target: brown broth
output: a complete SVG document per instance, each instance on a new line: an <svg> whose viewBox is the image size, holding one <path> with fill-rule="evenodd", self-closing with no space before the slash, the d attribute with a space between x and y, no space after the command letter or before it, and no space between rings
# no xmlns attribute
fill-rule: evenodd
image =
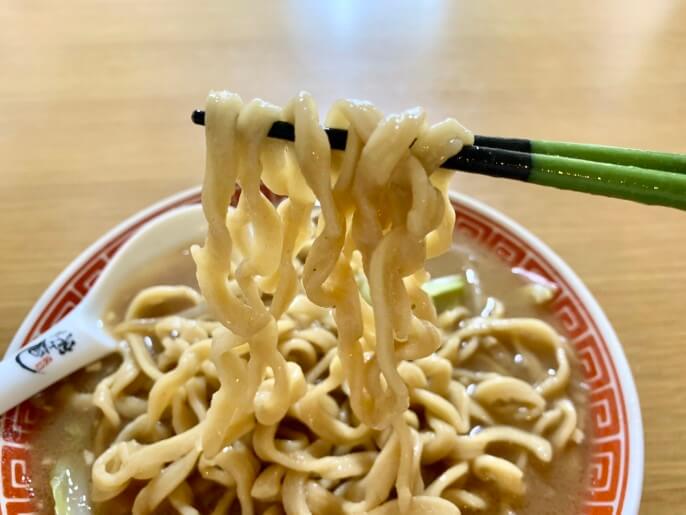
<svg viewBox="0 0 686 515"><path fill-rule="evenodd" d="M96 371L81 370L37 397L34 401L52 407L33 440L32 481L41 513L52 513L52 497L49 484L50 471L53 463L65 454L82 454L91 444L72 434L75 426L92 433L95 417L95 409L76 406L66 400L73 391L89 392L93 390L99 379L110 373L119 359L112 357L103 361L100 369ZM524 505L514 506L518 515L577 515L582 512L583 493L586 489L589 447L587 438L581 445L570 445L548 465L538 464L532 457L525 472L527 493ZM533 317L542 319L561 331L560 326L545 307L535 305L522 289L526 282L502 264L497 258L474 246L462 246L431 262L427 266L434 276L465 272L469 268L479 276L482 293L482 299L472 286L466 290L466 305L483 303L488 296L495 297L504 303L506 309L505 316L516 317ZM188 245L184 248L153 262L149 266L133 274L119 292L114 295L112 303L103 315L103 319L108 326L121 320L127 305L141 288L163 284L182 284L197 288L194 264L189 254ZM579 412L581 428L588 427L586 389L582 382L578 363L572 359L572 384L569 393ZM93 510L94 513L123 509L111 506L106 510Z"/></svg>
<svg viewBox="0 0 686 515"><path fill-rule="evenodd" d="M538 464L535 459L530 459L525 472L526 494L524 505L515 507L518 515L577 515L582 513L583 496L588 486L587 470L590 450L588 440L589 434L580 445L569 444L561 455L555 454L552 464ZM533 317L545 321L563 335L564 330L545 305L536 305L524 291L525 281L521 276L515 274L496 257L484 249L470 245L453 247L450 252L428 263L427 268L436 276L465 272L466 267L473 269L478 275L484 297L493 296L504 303L506 317ZM579 364L575 356L571 361L572 375L571 385L568 392L578 411L580 428L588 428L587 389L583 381ZM466 303L474 301L474 294L469 294ZM515 376L517 370L510 370ZM469 515L469 510L462 513Z"/></svg>

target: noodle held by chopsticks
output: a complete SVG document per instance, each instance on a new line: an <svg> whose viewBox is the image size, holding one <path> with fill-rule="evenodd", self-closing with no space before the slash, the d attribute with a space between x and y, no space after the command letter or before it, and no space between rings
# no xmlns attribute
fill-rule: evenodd
<svg viewBox="0 0 686 515"><path fill-rule="evenodd" d="M479 505L496 509L505 508L525 495L524 468L529 454L545 463L572 438L579 436L573 404L564 397L570 379L564 340L542 321L524 319L467 318L466 310L440 319L422 284L429 278L424 262L450 248L455 216L447 196L448 176L438 165L474 138L453 119L429 127L420 108L385 118L372 104L352 101L336 102L326 123L349 130L345 154L332 155L312 97L303 92L283 109L258 100L246 104L229 92L211 93L206 110L207 164L202 201L209 228L205 245L193 247L198 283L213 320L168 316L155 320L153 352L147 355L141 334L127 333L121 368L100 383L93 399L104 415L98 427L93 475L94 500L107 503L133 494L133 514L151 513L164 504L181 513L305 513L448 514ZM462 368L475 359L491 360L488 347L495 342L512 355L520 344L533 356L556 360L556 369L542 377L517 378L493 370L479 375ZM293 145L267 140L267 132L276 119L293 123L297 134ZM503 442L520 449L519 460L489 453L491 445ZM260 190L261 183L285 199L276 206ZM125 414L125 405L138 406L141 398L147 399L145 412ZM370 303L360 295L360 276L369 284ZM229 206L238 186L242 192L235 208ZM311 222L315 200L320 204L316 225ZM136 327L133 313L122 327ZM158 295L189 294L169 289Z"/></svg>

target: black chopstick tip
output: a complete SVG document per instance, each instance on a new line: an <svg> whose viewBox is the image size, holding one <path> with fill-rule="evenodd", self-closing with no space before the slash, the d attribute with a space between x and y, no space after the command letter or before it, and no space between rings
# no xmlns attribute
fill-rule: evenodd
<svg viewBox="0 0 686 515"><path fill-rule="evenodd" d="M197 125L205 125L205 112L200 110L194 110L192 113L191 118L192 122Z"/></svg>

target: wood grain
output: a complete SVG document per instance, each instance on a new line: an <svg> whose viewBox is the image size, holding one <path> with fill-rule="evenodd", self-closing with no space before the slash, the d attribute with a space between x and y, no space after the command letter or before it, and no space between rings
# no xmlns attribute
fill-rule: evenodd
<svg viewBox="0 0 686 515"><path fill-rule="evenodd" d="M203 132L189 123L189 112L202 104L209 88L230 88L247 97L259 96L281 103L301 89L311 90L325 109L334 99L347 96L371 99L387 110L424 104L433 120L452 115L481 134L514 135L686 152L686 24L686 3L677 0L643 3L614 0L602 2L492 1L274 2L83 0L63 2L9 0L0 6L0 347L4 347L40 293L63 267L100 234L149 203L200 181L203 167ZM638 384L646 431L646 472L642 513L669 513L686 504L686 398L683 291L686 284L686 213L503 181L456 175L453 186L498 208L540 235L576 270L600 301L620 336Z"/></svg>

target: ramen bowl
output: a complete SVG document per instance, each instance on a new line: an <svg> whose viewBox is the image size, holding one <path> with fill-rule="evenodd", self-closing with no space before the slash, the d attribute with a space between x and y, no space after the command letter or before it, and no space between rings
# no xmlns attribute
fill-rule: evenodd
<svg viewBox="0 0 686 515"><path fill-rule="evenodd" d="M598 515L638 514L643 480L643 431L638 397L631 373L620 343L606 316L581 280L554 252L527 230L494 209L460 194L451 194L451 200L456 212L455 239L475 243L509 268L517 268L541 276L556 286L556 293L548 308L560 329L576 351L588 393L590 461L587 470L583 513ZM79 304L106 265L122 245L144 224L180 206L200 203L200 189L194 188L164 200L128 219L99 239L70 264L43 294L24 321L9 346L8 353L13 353L57 322ZM0 416L0 513L10 515L37 511L34 493L32 464L40 463L40 456L32 456L32 438L41 426L41 414L28 401Z"/></svg>

